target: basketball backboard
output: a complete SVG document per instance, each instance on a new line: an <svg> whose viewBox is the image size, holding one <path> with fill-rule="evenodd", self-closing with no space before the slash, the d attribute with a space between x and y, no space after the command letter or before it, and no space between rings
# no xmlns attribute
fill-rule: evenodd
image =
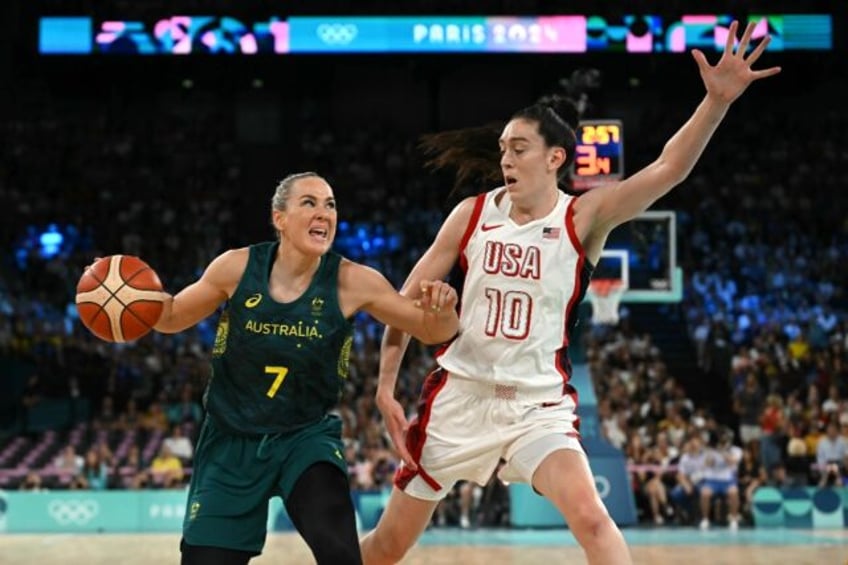
<svg viewBox="0 0 848 565"><path fill-rule="evenodd" d="M682 272L676 263L676 219L674 210L652 210L643 213L633 220L617 227L608 237L604 250L593 275L593 279L625 279L628 289L620 300L631 303L648 302L679 302L682 297Z"/></svg>

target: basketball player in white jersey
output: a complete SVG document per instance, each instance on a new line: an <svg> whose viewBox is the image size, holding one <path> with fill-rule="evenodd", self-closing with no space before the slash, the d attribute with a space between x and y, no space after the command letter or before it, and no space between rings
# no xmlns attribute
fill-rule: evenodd
<svg viewBox="0 0 848 565"><path fill-rule="evenodd" d="M600 499L577 431L576 393L569 383L568 345L577 309L610 230L638 215L687 176L731 104L753 80L779 73L779 67L756 71L750 68L767 46L767 38L745 57L754 25L748 25L734 53L737 25L732 23L724 53L716 66L710 66L700 50L693 53L708 93L683 127L670 139L657 160L626 180L594 189L579 197L568 196L557 188L574 156L577 114L572 103L558 97L546 98L514 114L500 134L500 175L505 186L461 202L446 219L435 240L408 277L403 292L416 297L422 280L446 278L456 261L465 270L459 335L437 358L439 366L424 382L417 418L408 425L400 404L394 398L394 387L408 337L388 327L382 345L377 402L403 463L395 478L395 488L375 530L361 541L365 565L399 562L426 527L437 504L460 479L486 483L502 458L505 462L498 475L504 480L528 482L559 509L592 564L620 564L632 562L627 546ZM481 169L481 129L430 135L428 148L436 153L435 165L456 165L459 179Z"/></svg>

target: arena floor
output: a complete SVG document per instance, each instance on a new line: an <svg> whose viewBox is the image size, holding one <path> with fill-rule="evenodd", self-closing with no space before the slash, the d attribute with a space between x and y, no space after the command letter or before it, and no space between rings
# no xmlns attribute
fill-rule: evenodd
<svg viewBox="0 0 848 565"><path fill-rule="evenodd" d="M722 529L705 532L689 529L631 529L624 532L637 563L648 565L674 564L699 565L848 565L848 530L743 530L734 534ZM435 529L427 532L405 561L403 565L482 565L556 563L585 563L582 552L568 530L487 530L469 531ZM0 534L0 565L38 564L139 565L179 563L178 545L179 534L102 534L80 535ZM269 535L264 554L250 563L257 565L314 563L306 545L294 534Z"/></svg>

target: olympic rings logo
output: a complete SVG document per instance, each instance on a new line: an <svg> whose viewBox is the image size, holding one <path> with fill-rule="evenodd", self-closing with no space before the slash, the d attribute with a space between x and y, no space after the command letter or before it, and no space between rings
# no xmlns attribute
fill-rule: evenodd
<svg viewBox="0 0 848 565"><path fill-rule="evenodd" d="M54 499L48 505L48 513L59 525L67 525L74 524L80 526L85 525L98 515L99 511L99 506L97 502L93 500L64 500Z"/></svg>
<svg viewBox="0 0 848 565"><path fill-rule="evenodd" d="M351 43L356 37L358 33L358 29L356 25L352 24L322 24L317 27L316 33L319 39L324 43L330 45L345 45Z"/></svg>

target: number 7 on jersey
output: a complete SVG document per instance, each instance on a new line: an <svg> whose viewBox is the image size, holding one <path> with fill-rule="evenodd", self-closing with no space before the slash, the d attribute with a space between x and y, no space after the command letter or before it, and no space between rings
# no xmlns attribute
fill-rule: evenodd
<svg viewBox="0 0 848 565"><path fill-rule="evenodd" d="M275 379L266 393L269 398L274 398L279 388L283 382L289 370L287 367L279 366L265 366L265 373L268 374L275 375Z"/></svg>

